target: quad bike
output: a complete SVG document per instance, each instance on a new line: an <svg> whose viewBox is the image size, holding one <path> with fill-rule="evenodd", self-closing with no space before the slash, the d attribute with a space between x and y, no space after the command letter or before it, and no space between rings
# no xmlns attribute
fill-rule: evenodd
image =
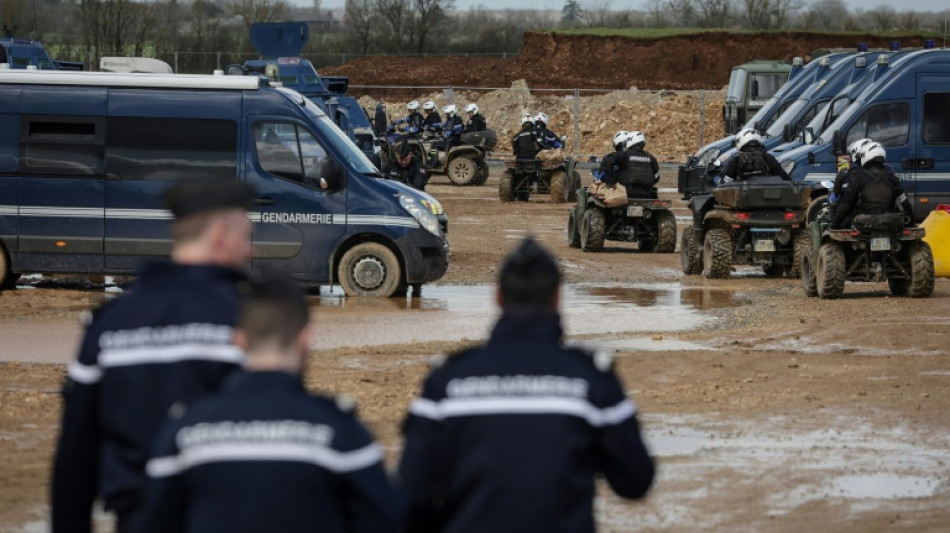
<svg viewBox="0 0 950 533"><path fill-rule="evenodd" d="M879 215L856 215L851 228L830 230L828 219L815 220L808 225L811 247L803 259L801 278L806 296L833 299L842 296L846 281L863 282L887 282L893 295L919 298L932 296L934 288L934 261L931 248L923 239L925 230L916 226L904 227L909 221L902 213L888 213Z"/></svg>
<svg viewBox="0 0 950 533"><path fill-rule="evenodd" d="M577 200L576 192L580 187L581 182L580 175L576 169L576 161L571 157L567 157L564 161L520 160L506 162L506 168L499 182L499 197L502 202L521 201L529 201L531 194L550 194L551 203L561 203Z"/></svg>
<svg viewBox="0 0 950 533"><path fill-rule="evenodd" d="M761 265L767 275L777 276L784 274L797 278L800 274L802 259L810 247L810 239L805 229L805 213L811 190L807 185L783 180L776 176L762 176L743 181L723 184L706 193L692 194L689 207L693 215L693 223L684 230L681 239L681 264L685 274L702 274L709 278L729 278L733 264Z"/></svg>
<svg viewBox="0 0 950 533"><path fill-rule="evenodd" d="M418 156L429 174L446 174L451 182L457 185L482 185L488 180L489 168L485 159L497 143L497 137L493 130L461 134L463 145L455 146L446 152L441 135L429 131L417 134L400 134L390 126L387 139L391 146L401 142L409 142L412 149Z"/></svg>
<svg viewBox="0 0 950 533"><path fill-rule="evenodd" d="M602 250L605 240L632 242L637 242L639 250L645 252L672 253L675 251L677 231L675 217L670 209L671 201L656 199L654 193L651 198L627 198L627 204L616 207L609 207L600 199L590 193L586 187L576 191L577 203L570 211L567 230L569 246L593 252Z"/></svg>

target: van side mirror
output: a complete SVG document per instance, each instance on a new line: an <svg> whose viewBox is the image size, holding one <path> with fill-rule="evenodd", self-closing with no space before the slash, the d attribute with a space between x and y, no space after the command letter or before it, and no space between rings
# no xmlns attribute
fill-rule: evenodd
<svg viewBox="0 0 950 533"><path fill-rule="evenodd" d="M833 151L836 156L844 155L846 152L846 136L839 130L834 130L832 138L832 147Z"/></svg>
<svg viewBox="0 0 950 533"><path fill-rule="evenodd" d="M795 127L791 124L785 124L783 127L783 133L782 137L784 142L791 142L795 137Z"/></svg>
<svg viewBox="0 0 950 533"><path fill-rule="evenodd" d="M335 191L343 188L345 181L345 176L342 164L327 156L320 164L315 166L310 172L310 181L316 185L318 184L319 188L331 191Z"/></svg>
<svg viewBox="0 0 950 533"><path fill-rule="evenodd" d="M814 140L815 136L813 128L807 127L803 129L801 137L801 142L804 144L810 144Z"/></svg>

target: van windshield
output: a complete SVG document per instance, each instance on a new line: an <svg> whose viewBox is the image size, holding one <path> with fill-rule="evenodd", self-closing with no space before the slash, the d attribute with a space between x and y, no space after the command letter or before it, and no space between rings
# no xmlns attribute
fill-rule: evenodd
<svg viewBox="0 0 950 533"><path fill-rule="evenodd" d="M341 158L344 160L358 172L362 174L377 174L378 172L376 168L363 152L359 150L349 137L342 131L327 117L323 114L314 117L314 121L319 134L323 136L329 144L333 145L339 152Z"/></svg>

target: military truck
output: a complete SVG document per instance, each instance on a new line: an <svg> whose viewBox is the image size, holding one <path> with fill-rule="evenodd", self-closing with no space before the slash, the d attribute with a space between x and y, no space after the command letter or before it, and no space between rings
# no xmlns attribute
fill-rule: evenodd
<svg viewBox="0 0 950 533"><path fill-rule="evenodd" d="M724 134L728 136L737 133L743 124L768 102L771 97L787 82L793 67L801 67L802 58L795 58L796 63L792 65L782 62L771 60L756 60L737 66L732 69L723 112L725 128Z"/></svg>

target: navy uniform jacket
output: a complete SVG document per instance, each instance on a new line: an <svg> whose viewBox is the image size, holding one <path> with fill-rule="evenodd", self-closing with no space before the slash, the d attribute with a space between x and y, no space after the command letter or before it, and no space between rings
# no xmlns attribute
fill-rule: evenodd
<svg viewBox="0 0 950 533"><path fill-rule="evenodd" d="M142 533L195 532L351 532L384 533L398 531L404 514L404 502L390 484L382 464L383 452L354 414L340 409L332 399L308 395L298 376L282 372L240 372L229 378L220 394L195 405L179 419L170 421L163 429L147 469L150 478L138 528Z"/></svg>
<svg viewBox="0 0 950 533"><path fill-rule="evenodd" d="M613 489L620 497L639 498L649 491L655 468L642 442L634 407L608 362L560 345L561 332L557 314L516 316L509 312L499 320L486 346L458 354L433 371L425 381L421 397L413 401L405 427L406 442L399 472L410 502L409 531L524 533L594 532L592 505L595 473L602 472Z"/></svg>
<svg viewBox="0 0 950 533"><path fill-rule="evenodd" d="M77 361L69 365L65 387L62 428L54 462L52 489L52 531L89 531L93 502L98 492L107 508L121 514L135 510L145 478L144 468L156 436L170 408L175 402L186 402L219 389L225 377L239 367L243 357L239 349L232 345L232 332L239 311L240 297L235 285L244 277L229 268L160 262L148 265L130 291L99 309L86 331Z"/></svg>
<svg viewBox="0 0 950 533"><path fill-rule="evenodd" d="M480 114L474 114L467 122L463 132L467 133L472 132L485 131L487 127L486 119Z"/></svg>

